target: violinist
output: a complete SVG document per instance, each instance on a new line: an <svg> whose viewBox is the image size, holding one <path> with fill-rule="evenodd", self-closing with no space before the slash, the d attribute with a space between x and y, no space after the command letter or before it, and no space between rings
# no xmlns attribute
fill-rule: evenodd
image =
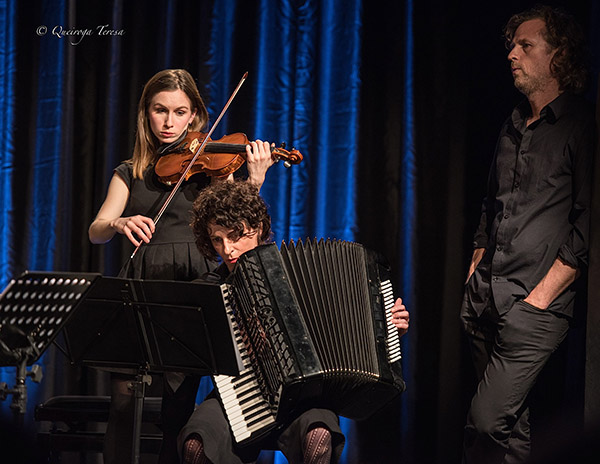
<svg viewBox="0 0 600 464"><path fill-rule="evenodd" d="M190 281L198 278L212 267L197 250L189 224L192 205L200 190L211 182L204 174L197 174L183 182L165 211L159 224L155 224L153 219L174 187L159 182L154 168L165 147L172 146L186 135L187 131L199 131L207 125L208 114L195 82L186 70L171 69L158 72L145 85L138 105L136 138L132 157L115 168L105 199L96 217L89 228L89 239L94 245L109 242L118 232L140 250L121 269L119 276L129 278ZM163 440L158 463L163 464L178 462L176 437L194 409L200 377L171 373L164 376L162 411ZM126 387L133 377L131 372L111 372L111 401L109 418L104 444L104 459L107 464L131 462L133 439L134 392ZM259 188L264 181L266 172L273 163L270 143L257 140L246 145L248 180Z"/></svg>

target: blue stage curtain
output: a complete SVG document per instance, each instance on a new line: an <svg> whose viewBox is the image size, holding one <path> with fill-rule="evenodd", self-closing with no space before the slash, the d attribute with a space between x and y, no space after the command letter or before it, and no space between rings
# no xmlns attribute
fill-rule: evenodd
<svg viewBox="0 0 600 464"><path fill-rule="evenodd" d="M13 124L15 72L15 35L14 31L15 23L16 0L1 0L0 5L0 106L3 109L0 113L0 131L5 136L0 138L0 206L0 287L4 288L8 282L9 276L12 271L14 254L12 242L15 233L12 219L14 208L12 187L14 180L14 145L11 129ZM14 382L14 369L6 368L0 368L0 381L12 386ZM2 414L8 414L8 406L2 402L0 406Z"/></svg>
<svg viewBox="0 0 600 464"><path fill-rule="evenodd" d="M27 205L28 217L24 230L17 231L25 240L28 249L27 268L38 270L56 270L55 255L56 241L66 239L68 235L59 213L59 205L63 204L61 196L66 193L65 178L69 179L69 172L70 159L62 157L62 136L64 113L66 101L62 92L65 86L64 71L64 43L54 40L40 40L40 48L36 95L35 146L28 179ZM14 60L9 59L14 53L14 43L16 35L14 28L16 8L16 2L5 2L5 12L2 16L7 56L3 63L3 72L10 76L15 70ZM56 2L52 5L46 4L43 8L43 15L49 19L52 24L65 24L65 2ZM3 148L2 156L6 158L6 168L2 174L7 177L4 187L9 189L17 179L11 168L10 158L14 155L9 136ZM38 384L29 383L26 421L31 419L34 406L41 398L42 389ZM9 122L12 118L10 93L14 91L12 80L8 78L6 82L12 87L3 86L3 97L8 105L8 109L5 121ZM7 203L3 203L3 221L6 228L3 233L3 242L7 237L4 232L12 230L14 225L10 209L4 209ZM3 271L2 278L4 286L12 272L10 261L3 260L1 267ZM5 372L6 382L10 385L15 384L14 369L8 367ZM10 134L14 127L6 127L4 134ZM12 245L8 243L3 249L10 253ZM37 362L44 366L46 354ZM2 407L8 406L3 402ZM11 198L7 198L10 205Z"/></svg>
<svg viewBox="0 0 600 464"><path fill-rule="evenodd" d="M305 157L304 162L288 171L280 164L271 170L262 192L270 206L276 240L315 237L329 237L350 240L354 238L356 220L354 207L358 125L358 106L360 95L360 1L309 1L305 2L261 0L258 10L258 21L254 28L256 51L251 74L245 86L251 86L253 116L247 124L255 138L285 141L288 148L297 147ZM233 37L237 2L233 0L214 2L210 57L209 112L215 119L242 75L233 75L231 60L236 54ZM225 116L216 133L222 134L232 131Z"/></svg>
<svg viewBox="0 0 600 464"><path fill-rule="evenodd" d="M0 140L0 156L1 176L0 203L3 207L0 211L0 284L3 289L7 282L7 276L12 269L13 261L12 240L14 232L12 225L13 199L12 190L13 180L14 145L11 128L13 124L15 72L15 56L16 52L14 27L15 1L1 0L0 6L0 106L3 110L0 114L0 129L4 135Z"/></svg>
<svg viewBox="0 0 600 464"><path fill-rule="evenodd" d="M65 41L57 40L40 40L40 59L37 95L37 117L35 131L35 139L36 143L30 185L30 220L26 232L29 244L29 261L30 269L43 270L53 270L55 245L57 239L57 225L60 218L58 214L59 196L63 190L60 185L64 165L71 161L62 157L61 132L65 106L64 91L64 53ZM53 24L65 24L66 5L63 1L44 5L44 16Z"/></svg>
<svg viewBox="0 0 600 464"><path fill-rule="evenodd" d="M256 59L259 76L254 82L257 108L255 130L257 134L266 133L299 148L305 157L303 163L286 172L284 166L278 166L265 185L263 193L271 208L276 239L335 238L353 241L356 224L356 215L354 206L360 88L360 14L362 6L360 1L296 2L292 1L278 2L264 0L260 9L262 13L259 24L259 53Z"/></svg>

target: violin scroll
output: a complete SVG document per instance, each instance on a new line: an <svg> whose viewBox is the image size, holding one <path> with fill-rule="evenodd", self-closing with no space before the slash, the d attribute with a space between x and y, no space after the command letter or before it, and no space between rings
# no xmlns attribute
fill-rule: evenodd
<svg viewBox="0 0 600 464"><path fill-rule="evenodd" d="M293 148L289 151L285 149L285 142L280 147L276 147L272 149L272 155L276 162L283 159L285 168L289 168L293 165L299 164L303 159L303 155L297 150Z"/></svg>

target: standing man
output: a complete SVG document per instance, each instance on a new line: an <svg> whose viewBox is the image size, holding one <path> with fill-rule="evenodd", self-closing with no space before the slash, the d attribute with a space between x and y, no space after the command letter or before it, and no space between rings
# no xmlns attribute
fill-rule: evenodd
<svg viewBox="0 0 600 464"><path fill-rule="evenodd" d="M511 17L504 31L509 49L508 58L515 86L526 97L502 126L491 168L466 286L461 318L470 343L479 383L469 411L465 432L463 463L521 463L527 461L530 451L528 396L546 362L566 336L573 313L574 298L587 266L591 177L595 135L594 111L578 94L584 90L586 75L583 52L583 32L571 17L558 10L543 5Z"/></svg>

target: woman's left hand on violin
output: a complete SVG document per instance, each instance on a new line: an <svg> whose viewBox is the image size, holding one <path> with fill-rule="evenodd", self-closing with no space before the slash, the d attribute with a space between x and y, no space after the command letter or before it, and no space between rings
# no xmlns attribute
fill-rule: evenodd
<svg viewBox="0 0 600 464"><path fill-rule="evenodd" d="M271 153L275 145L266 141L256 140L249 143L246 147L248 177L248 181L260 188L264 182L267 170L274 164L276 160Z"/></svg>

